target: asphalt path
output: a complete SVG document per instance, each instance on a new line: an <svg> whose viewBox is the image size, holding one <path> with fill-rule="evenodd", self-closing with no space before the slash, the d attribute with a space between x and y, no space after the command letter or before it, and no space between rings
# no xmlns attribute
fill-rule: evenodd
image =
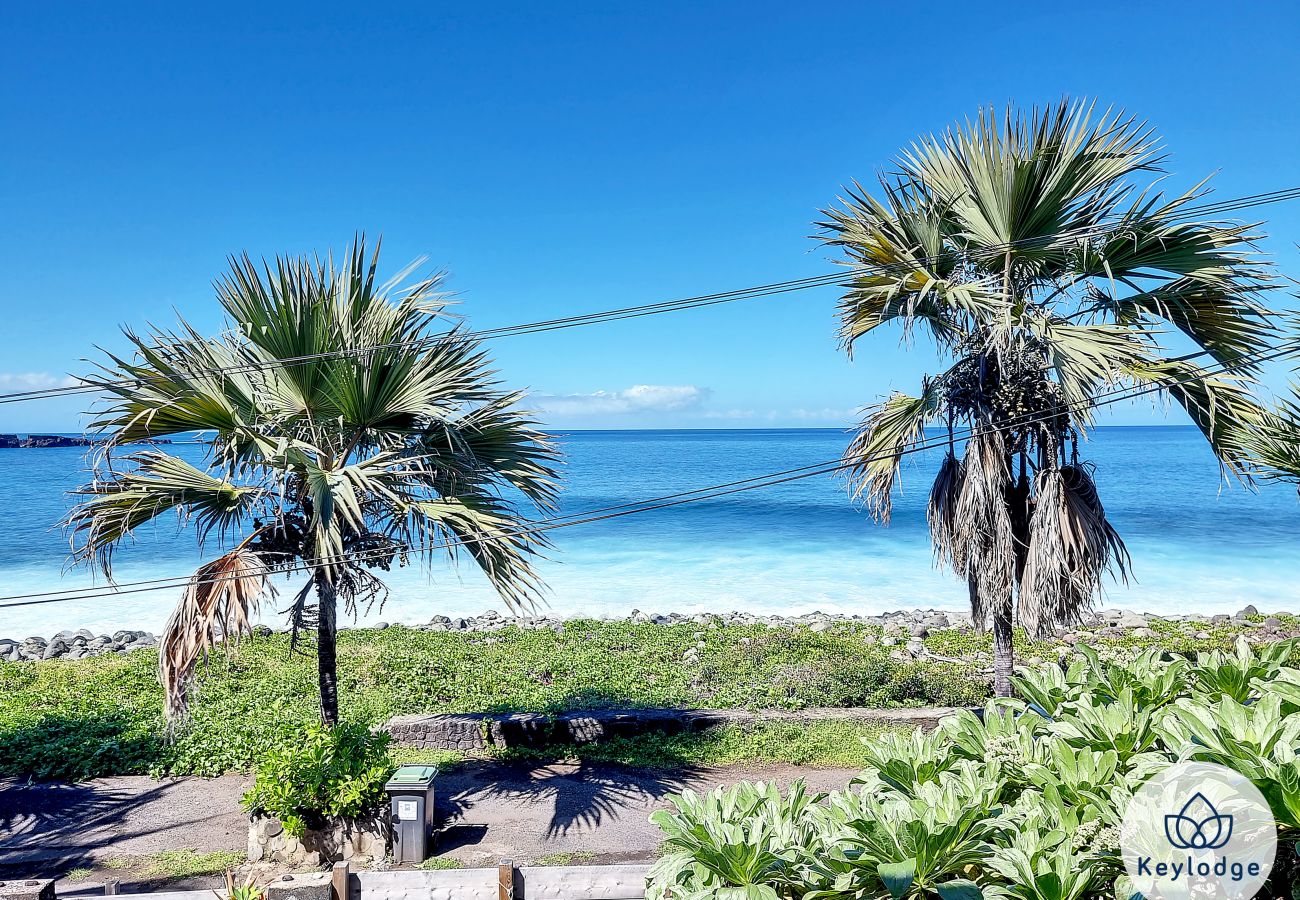
<svg viewBox="0 0 1300 900"><path fill-rule="evenodd" d="M654 810L668 807L667 795L687 789L702 791L743 779L779 781L783 786L800 777L817 791L844 787L858 770L804 768L786 765L660 770L596 763L468 762L440 775L436 784L438 831L435 851L468 866L493 864L507 857L520 865L572 853L585 864L646 861L654 857L663 837L647 818ZM90 870L102 876L109 861L186 848L202 852L246 849L248 820L238 801L250 783L248 776L230 775L211 779L187 778L157 780L141 776L104 778L77 784L0 779L0 878Z"/></svg>

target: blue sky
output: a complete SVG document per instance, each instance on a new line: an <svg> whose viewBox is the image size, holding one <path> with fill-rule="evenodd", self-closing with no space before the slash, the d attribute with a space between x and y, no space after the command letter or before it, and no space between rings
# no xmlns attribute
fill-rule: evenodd
<svg viewBox="0 0 1300 900"><path fill-rule="evenodd" d="M473 326L485 328L801 277L828 271L827 254L808 239L816 213L850 179L871 179L907 141L991 105L1048 103L1067 93L1127 107L1159 128L1170 152L1171 188L1184 188L1214 171L1218 196L1227 198L1299 184L1300 67L1291 44L1300 27L1300 7L1291 4L1149 3L1030 4L548 3L342 5L314 3L213 4L201 11L178 4L10 4L0 65L0 302L0 391L58 382L99 346L118 347L117 325L171 324L177 309L201 327L217 327L210 283L232 251L264 255L340 248L356 230L383 236L389 267L422 255L447 270ZM820 290L652 318L496 341L493 350L506 381L535 391L552 424L563 427L744 427L845 425L859 407L894 387L909 389L935 361L924 347L904 348L889 334L871 339L850 365L834 345L833 291ZM81 404L63 401L0 406L0 431L70 430ZM1299 274L1300 205L1266 208L1268 248L1292 274ZM1119 412L1118 422L1161 421L1144 407Z"/></svg>

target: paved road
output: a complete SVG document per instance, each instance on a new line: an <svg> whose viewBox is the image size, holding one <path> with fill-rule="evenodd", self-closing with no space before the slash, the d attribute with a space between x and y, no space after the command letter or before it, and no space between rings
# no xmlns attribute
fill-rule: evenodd
<svg viewBox="0 0 1300 900"><path fill-rule="evenodd" d="M530 766L486 764L465 767L440 778L442 793L438 800L439 821L444 823L437 850L469 864L489 864L507 856L522 864L549 854L580 851L596 854L595 862L620 862L652 859L664 837L647 819L652 811L669 806L665 796L689 788L700 791L742 779L776 780L784 784L802 776L816 791L843 787L859 770L808 769L789 766L707 769L667 772L582 763L566 763Z"/></svg>
<svg viewBox="0 0 1300 900"><path fill-rule="evenodd" d="M784 784L802 776L817 791L842 787L857 771L797 768L789 766L662 771L583 763L534 765L473 762L438 777L438 852L469 864L491 864L506 856L522 864L553 853L594 852L596 863L651 859L663 837L646 819L653 810L668 806L665 796L689 787L700 791L744 778L777 780ZM62 862L62 867L93 865L113 856L140 855L166 849L239 850L246 846L247 820L238 802L249 783L246 776L225 776L214 779L155 780L144 777L114 777L80 784L34 783L0 778L0 867Z"/></svg>
<svg viewBox="0 0 1300 900"><path fill-rule="evenodd" d="M53 782L29 783L15 779L0 779L0 866L56 859L80 866L113 856L142 855L168 849L191 848L204 852L234 849L247 846L247 818L239 806L239 798L251 783L247 776L226 776L214 779L189 778L156 780L141 776L108 778L74 784Z"/></svg>

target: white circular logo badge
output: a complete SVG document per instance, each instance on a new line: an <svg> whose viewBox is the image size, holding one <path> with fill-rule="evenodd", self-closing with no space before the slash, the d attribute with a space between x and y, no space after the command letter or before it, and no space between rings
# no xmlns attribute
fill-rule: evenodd
<svg viewBox="0 0 1300 900"><path fill-rule="evenodd" d="M1249 780L1229 768L1207 763L1183 763L1173 765L1147 780L1135 794L1123 817L1120 843L1123 860L1134 891L1151 900L1248 900L1262 888L1271 870L1277 850L1276 823L1265 798Z"/></svg>

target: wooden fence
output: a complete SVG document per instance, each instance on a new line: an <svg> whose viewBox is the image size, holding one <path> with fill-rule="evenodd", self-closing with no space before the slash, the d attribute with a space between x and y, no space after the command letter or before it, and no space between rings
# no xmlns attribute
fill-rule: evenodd
<svg viewBox="0 0 1300 900"><path fill-rule="evenodd" d="M643 900L649 865L557 866L515 866L507 859L495 867L470 869L362 871L352 872L346 863L336 864L332 871L289 876L267 885L267 900ZM214 900L214 891L180 891L125 895L140 900ZM118 894L116 883L105 887L104 894Z"/></svg>
<svg viewBox="0 0 1300 900"><path fill-rule="evenodd" d="M349 900L643 900L648 865L568 866L514 866L507 860L497 867L470 869L418 871L360 871L349 876Z"/></svg>

